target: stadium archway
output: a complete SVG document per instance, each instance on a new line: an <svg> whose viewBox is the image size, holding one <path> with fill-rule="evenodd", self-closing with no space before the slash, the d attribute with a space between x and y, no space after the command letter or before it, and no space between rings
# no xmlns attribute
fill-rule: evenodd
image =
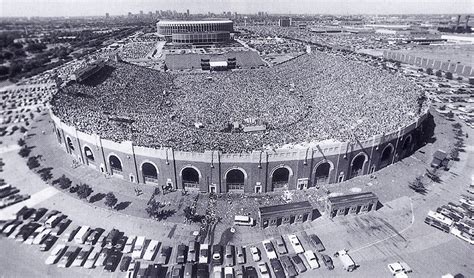
<svg viewBox="0 0 474 278"><path fill-rule="evenodd" d="M71 139L70 137L67 137L66 141L67 141L68 148L71 150L74 150L75 149Z"/></svg>
<svg viewBox="0 0 474 278"><path fill-rule="evenodd" d="M404 140L402 147L402 157L405 157L409 155L412 149L412 144L413 138L412 140L412 136L410 133Z"/></svg>
<svg viewBox="0 0 474 278"><path fill-rule="evenodd" d="M368 159L367 160L367 155L364 153L360 153L354 157L351 163L351 174L350 176L351 178L356 177L363 174L364 170L364 167Z"/></svg>
<svg viewBox="0 0 474 278"><path fill-rule="evenodd" d="M109 154L109 162L111 170L111 174L117 174L121 175L123 171L122 164L121 160L115 155L111 154L110 156Z"/></svg>
<svg viewBox="0 0 474 278"><path fill-rule="evenodd" d="M183 188L188 189L199 189L199 184L201 175L198 169L192 166L184 167L181 171L181 175Z"/></svg>
<svg viewBox="0 0 474 278"><path fill-rule="evenodd" d="M92 151L88 146L84 146L84 153L86 158L89 163L89 161L94 163L95 159L94 155Z"/></svg>
<svg viewBox="0 0 474 278"><path fill-rule="evenodd" d="M149 182L154 183L158 183L158 171L156 165L150 162L143 162L141 166L142 176L143 174L143 179L145 183Z"/></svg>
<svg viewBox="0 0 474 278"><path fill-rule="evenodd" d="M318 187L320 185L329 183L330 175L330 174L334 167L333 167L332 163L331 163L327 161L323 161L319 163L319 164L315 166L314 175L314 185Z"/></svg>
<svg viewBox="0 0 474 278"><path fill-rule="evenodd" d="M288 189L289 182L291 175L292 177L292 169L286 166L282 166L272 171L271 180L272 190L279 190Z"/></svg>
<svg viewBox="0 0 474 278"><path fill-rule="evenodd" d="M243 169L239 168L235 168L227 171L225 175L226 186L227 188L227 192L232 191L244 191L246 178L247 178L247 174L246 173Z"/></svg>
<svg viewBox="0 0 474 278"><path fill-rule="evenodd" d="M383 149L380 160L379 168L382 168L390 164L391 164L391 160L393 151L394 149L392 144L389 144Z"/></svg>

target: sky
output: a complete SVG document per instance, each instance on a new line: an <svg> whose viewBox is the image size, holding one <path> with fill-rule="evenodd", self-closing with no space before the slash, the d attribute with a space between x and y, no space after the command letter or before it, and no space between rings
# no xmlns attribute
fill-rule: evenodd
<svg viewBox="0 0 474 278"><path fill-rule="evenodd" d="M0 17L17 16L85 16L105 15L106 12L112 15L124 15L129 12L138 13L142 10L146 13L150 11L163 10L175 10L179 12L185 12L188 8L191 13L206 13L210 11L216 13L227 11L242 13L254 13L261 11L270 13L313 14L441 14L474 13L474 0L0 0Z"/></svg>

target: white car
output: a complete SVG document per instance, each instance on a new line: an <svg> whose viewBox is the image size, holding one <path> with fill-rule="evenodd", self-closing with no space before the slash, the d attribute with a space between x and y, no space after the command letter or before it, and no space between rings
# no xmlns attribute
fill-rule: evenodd
<svg viewBox="0 0 474 278"><path fill-rule="evenodd" d="M277 259L277 255L275 251L274 247L271 241L269 240L263 240L262 243L266 252L268 259Z"/></svg>
<svg viewBox="0 0 474 278"><path fill-rule="evenodd" d="M220 266L214 266L213 269L213 277L216 278L221 278L222 276L222 267Z"/></svg>
<svg viewBox="0 0 474 278"><path fill-rule="evenodd" d="M320 267L319 263L316 256L315 255L313 251L309 250L308 250L304 252L304 256L307 262L311 269L316 269Z"/></svg>
<svg viewBox="0 0 474 278"><path fill-rule="evenodd" d="M295 252L295 253L299 254L300 253L304 253L304 250L297 236L293 234L289 234L288 237L289 240Z"/></svg>
<svg viewBox="0 0 474 278"><path fill-rule="evenodd" d="M250 251L252 255L253 260L256 262L260 261L261 259L260 252L258 248L254 246L252 246L251 248L250 246Z"/></svg>
<svg viewBox="0 0 474 278"><path fill-rule="evenodd" d="M200 245L199 258L199 263L202 263L207 264L209 260L209 245L207 244L202 244Z"/></svg>
<svg viewBox="0 0 474 278"><path fill-rule="evenodd" d="M89 269L94 267L96 261L99 256L100 253L102 249L100 246L95 246L90 253L85 263L84 264L84 268Z"/></svg>
<svg viewBox="0 0 474 278"><path fill-rule="evenodd" d="M51 253L48 257L45 262L45 264L50 265L54 264L58 262L60 258L66 250L67 248L67 246L63 244L59 244L53 249Z"/></svg>
<svg viewBox="0 0 474 278"><path fill-rule="evenodd" d="M126 254L131 253L133 251L133 247L136 240L136 236L132 235L127 239L127 241L123 250L123 253Z"/></svg>
<svg viewBox="0 0 474 278"><path fill-rule="evenodd" d="M157 251L159 242L156 240L151 240L147 248L143 257L144 261L145 260L151 261L156 252Z"/></svg>
<svg viewBox="0 0 474 278"><path fill-rule="evenodd" d="M32 243L32 244L37 245L41 244L44 240L50 233L53 230L51 229L45 229L39 234L35 237Z"/></svg>
<svg viewBox="0 0 474 278"><path fill-rule="evenodd" d="M138 267L140 263L139 262L135 262L132 258L132 260L129 265L127 271L126 278L131 278L135 277L135 272L136 274L137 269L135 269L136 264Z"/></svg>
<svg viewBox="0 0 474 278"><path fill-rule="evenodd" d="M261 278L270 278L270 275L268 267L266 263L264 262L263 262L259 264L258 267L259 270L261 275Z"/></svg>
<svg viewBox="0 0 474 278"><path fill-rule="evenodd" d="M389 263L387 267L394 277L399 278L403 278L408 277L407 273L409 273L412 271L411 269L406 263L402 262L396 262L391 264L390 265Z"/></svg>
<svg viewBox="0 0 474 278"><path fill-rule="evenodd" d="M140 259L142 258L145 241L146 240L145 237L141 236L138 236L136 240L133 248L132 257L134 259Z"/></svg>

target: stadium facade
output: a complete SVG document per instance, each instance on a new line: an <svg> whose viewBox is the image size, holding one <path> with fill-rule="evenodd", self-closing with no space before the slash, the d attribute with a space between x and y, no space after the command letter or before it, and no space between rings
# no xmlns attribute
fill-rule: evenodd
<svg viewBox="0 0 474 278"><path fill-rule="evenodd" d="M74 126L67 125L50 111L58 143L65 151L84 164L103 173L138 184L149 184L157 186L169 186L178 190L194 190L202 192L224 193L228 192L259 193L281 190L300 190L343 181L362 175L370 174L396 162L405 157L410 155L431 136L430 115L427 111L414 122L390 134L378 135L364 141L332 143L322 143L306 149L282 149L267 151L255 151L251 153L222 153L218 151L194 152L185 152L169 148L154 149L135 145L130 140L120 143L104 139L95 134L87 134L77 130Z"/></svg>
<svg viewBox="0 0 474 278"><path fill-rule="evenodd" d="M206 21L159 21L157 24L157 31L158 35L164 37L168 41L174 44L215 44L226 43L230 41L230 35L233 31L233 22L230 20L208 20Z"/></svg>

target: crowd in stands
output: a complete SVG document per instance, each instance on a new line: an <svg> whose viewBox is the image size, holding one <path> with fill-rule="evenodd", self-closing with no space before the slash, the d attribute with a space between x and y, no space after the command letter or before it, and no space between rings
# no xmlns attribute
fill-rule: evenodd
<svg viewBox="0 0 474 278"><path fill-rule="evenodd" d="M81 131L116 141L131 140L137 145L153 147L170 147L184 151L220 150L224 152L249 152L253 150L277 148L287 144L303 142L316 142L327 139L345 141L357 139L361 141L375 135L397 131L399 127L412 123L426 109L421 109L418 101L420 94L415 85L400 74L391 72L338 52L322 52L314 51L274 67L227 72L170 74L139 67L125 63L110 62L107 68L87 84L75 84L65 88L55 96L52 102L52 111L68 124L76 126ZM226 129L229 124L236 122L242 124L248 123L250 118L266 125L266 131L250 133Z"/></svg>

